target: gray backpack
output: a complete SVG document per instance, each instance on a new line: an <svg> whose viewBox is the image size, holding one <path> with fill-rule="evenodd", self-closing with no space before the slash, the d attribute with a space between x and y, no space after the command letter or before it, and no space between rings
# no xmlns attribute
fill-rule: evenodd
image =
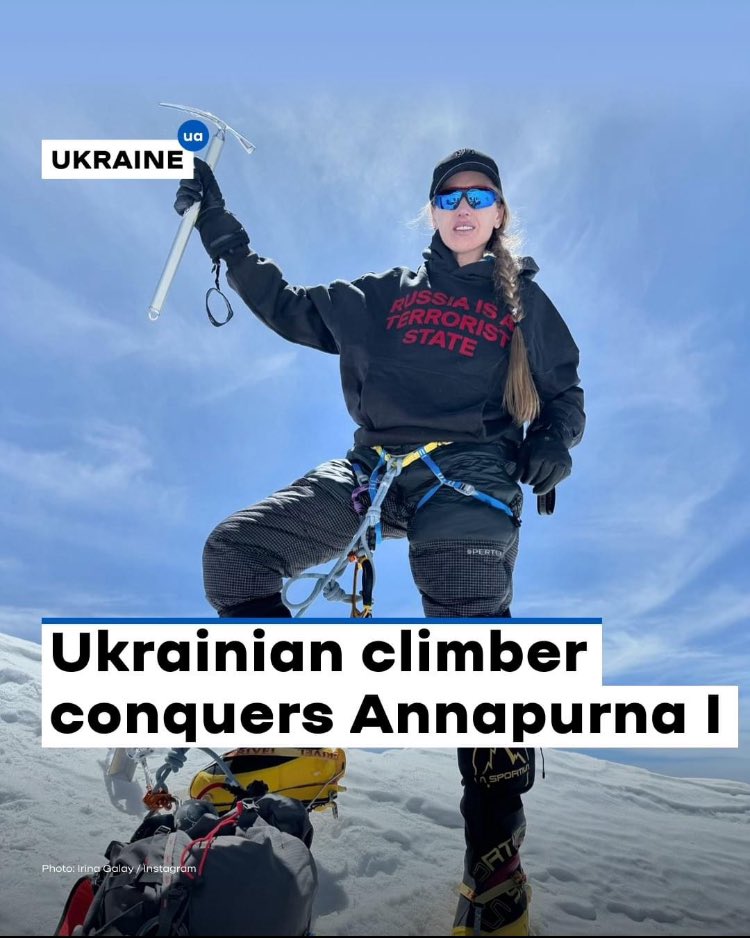
<svg viewBox="0 0 750 938"><path fill-rule="evenodd" d="M94 887L93 899L81 928L57 933L86 935L289 936L309 934L313 903L317 887L317 870L308 846L312 827L301 803L269 794L252 805L241 803L221 820L206 814L188 831L170 828L169 822L159 827L154 833L127 844L112 842L107 851L108 864ZM280 819L284 830L275 825Z"/></svg>

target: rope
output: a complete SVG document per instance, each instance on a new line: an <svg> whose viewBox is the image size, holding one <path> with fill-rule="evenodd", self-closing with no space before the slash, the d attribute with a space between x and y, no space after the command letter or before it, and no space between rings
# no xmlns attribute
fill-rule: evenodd
<svg viewBox="0 0 750 938"><path fill-rule="evenodd" d="M357 531L328 573L305 572L289 579L282 588L282 600L288 608L294 612L295 617L301 617L322 593L328 599L350 601L350 595L345 593L337 581L347 567L352 553L358 556L363 555L372 564L372 576L373 588L375 578L372 554L374 547L369 536L369 531L378 529L381 521L382 505L394 480L400 473L403 467L403 457L389 457L387 470L376 486L370 505ZM289 588L301 579L312 579L316 581L314 586L307 598L299 602L293 602L288 597ZM376 471L387 461L382 456ZM372 494L373 486L371 478L370 488Z"/></svg>

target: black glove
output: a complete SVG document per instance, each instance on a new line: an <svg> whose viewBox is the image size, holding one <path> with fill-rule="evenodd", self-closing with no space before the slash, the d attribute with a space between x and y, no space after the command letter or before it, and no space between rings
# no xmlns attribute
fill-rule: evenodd
<svg viewBox="0 0 750 938"><path fill-rule="evenodd" d="M212 170L204 161L196 157L194 161L194 178L180 180L173 208L181 215L196 202L201 201L202 205L196 223L202 242L211 259L215 262L220 258L226 258L236 253L245 254L249 243L248 235L237 219L225 209L225 202Z"/></svg>
<svg viewBox="0 0 750 938"><path fill-rule="evenodd" d="M572 467L572 461L567 448L557 434L552 429L534 431L527 435L519 450L517 474L520 481L533 486L533 494L543 495L549 492L560 482L570 475Z"/></svg>

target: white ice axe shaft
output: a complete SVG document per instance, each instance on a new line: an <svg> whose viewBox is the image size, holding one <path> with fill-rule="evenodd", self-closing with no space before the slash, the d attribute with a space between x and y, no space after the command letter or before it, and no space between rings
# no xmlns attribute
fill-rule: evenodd
<svg viewBox="0 0 750 938"><path fill-rule="evenodd" d="M183 214L162 273L148 310L149 317L152 321L158 319L177 270L180 264L201 207L201 202L196 202ZM216 166L227 135L222 130L218 130L212 139L205 157L205 161L212 169Z"/></svg>
<svg viewBox="0 0 750 938"><path fill-rule="evenodd" d="M153 321L157 320L185 251L188 241L201 207L201 203L195 203L183 215L165 265L148 310L149 318ZM228 131L241 143L247 153L252 153L255 148L249 141L218 118L208 112L185 106L169 104L163 104L162 106L175 108L208 120L215 124L217 128L205 156L205 161L212 170L217 165Z"/></svg>

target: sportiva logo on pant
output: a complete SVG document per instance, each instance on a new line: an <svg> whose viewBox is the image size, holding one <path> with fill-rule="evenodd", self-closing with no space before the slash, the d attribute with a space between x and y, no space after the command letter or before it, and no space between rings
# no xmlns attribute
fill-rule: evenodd
<svg viewBox="0 0 750 938"><path fill-rule="evenodd" d="M41 178L48 179L179 179L193 174L193 154L172 140L43 140L41 155Z"/></svg>
<svg viewBox="0 0 750 938"><path fill-rule="evenodd" d="M480 784L489 785L502 781L520 778L531 773L527 754L525 749L495 748L479 748L472 751L472 766L475 780Z"/></svg>

